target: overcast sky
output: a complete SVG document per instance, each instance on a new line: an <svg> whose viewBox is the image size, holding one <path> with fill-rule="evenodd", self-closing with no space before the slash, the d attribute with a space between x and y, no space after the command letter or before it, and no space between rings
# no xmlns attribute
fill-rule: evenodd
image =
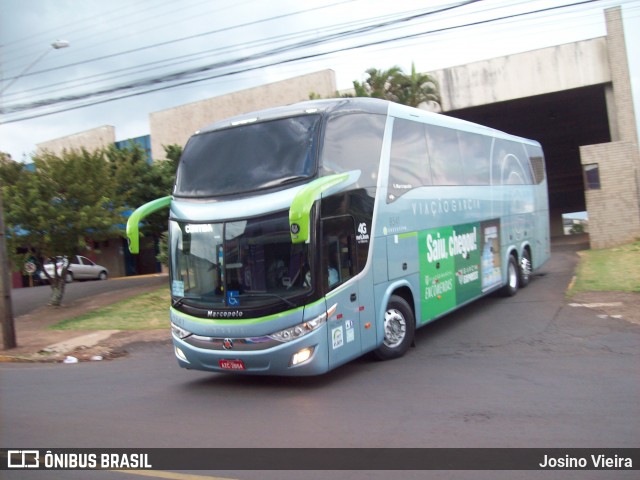
<svg viewBox="0 0 640 480"><path fill-rule="evenodd" d="M622 5L637 115L640 119L640 0L602 0L587 2L564 0L487 0L472 2L435 0L180 0L0 0L1 106L7 110L0 126L0 150L11 154L15 160L27 160L39 143L105 125L115 126L117 141L149 134L148 113L328 68L335 70L339 89L351 88L353 80L364 80L367 68L385 69L397 65L409 72L414 61L418 71L425 72L479 60L606 35L603 9ZM56 40L68 40L70 47L56 50L49 45Z"/></svg>

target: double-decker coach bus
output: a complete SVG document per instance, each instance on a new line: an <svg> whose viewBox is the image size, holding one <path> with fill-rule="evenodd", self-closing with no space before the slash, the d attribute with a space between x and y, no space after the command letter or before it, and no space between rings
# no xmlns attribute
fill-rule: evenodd
<svg viewBox="0 0 640 480"><path fill-rule="evenodd" d="M371 351L382 360L402 356L412 344L416 329L490 292L501 290L509 296L528 284L533 270L544 264L550 254L547 188L541 144L469 122L377 99L354 98L313 101L260 111L220 121L193 135L186 145L179 164L173 194L138 208L126 226L132 253L138 250L138 222L149 213L169 205L170 316L175 355L180 366L190 369L251 374L318 375Z"/></svg>

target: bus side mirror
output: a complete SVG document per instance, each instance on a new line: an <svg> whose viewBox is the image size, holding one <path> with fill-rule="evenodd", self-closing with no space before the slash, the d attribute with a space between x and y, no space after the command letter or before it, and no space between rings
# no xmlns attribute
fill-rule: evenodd
<svg viewBox="0 0 640 480"><path fill-rule="evenodd" d="M143 205L135 210L131 215L127 221L126 229L129 251L133 254L139 254L139 224L142 219L155 212L170 205L172 197L170 196L166 196L154 200Z"/></svg>
<svg viewBox="0 0 640 480"><path fill-rule="evenodd" d="M293 200L289 213L289 219L291 239L293 244L308 243L310 239L310 224L311 208L316 200L318 200L323 194L329 195L340 190L345 186L354 183L359 178L360 172L356 171L341 174L337 174L319 178L311 182L302 188L296 195Z"/></svg>

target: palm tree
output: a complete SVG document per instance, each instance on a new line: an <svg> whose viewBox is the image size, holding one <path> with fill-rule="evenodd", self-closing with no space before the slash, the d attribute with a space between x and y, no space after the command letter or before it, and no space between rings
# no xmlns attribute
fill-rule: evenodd
<svg viewBox="0 0 640 480"><path fill-rule="evenodd" d="M384 99L415 107L426 104L435 109L440 106L441 100L438 81L429 74L420 74L416 72L415 65L413 62L411 75L406 75L400 67L394 66L387 70L380 70L373 68L367 69L368 78L362 83L357 81L353 82L356 97L370 97Z"/></svg>
<svg viewBox="0 0 640 480"><path fill-rule="evenodd" d="M368 77L362 85L359 81L354 81L354 88L357 96L363 96L391 100L395 100L391 92L393 84L393 79L397 76L402 73L401 67L395 66L387 70L380 70L373 68L367 70Z"/></svg>
<svg viewBox="0 0 640 480"><path fill-rule="evenodd" d="M412 63L411 75L407 75L400 71L392 80L392 91L398 103L415 107L426 104L432 107L439 107L441 103L441 97L439 91L439 85L436 78L426 73L416 73L415 64Z"/></svg>

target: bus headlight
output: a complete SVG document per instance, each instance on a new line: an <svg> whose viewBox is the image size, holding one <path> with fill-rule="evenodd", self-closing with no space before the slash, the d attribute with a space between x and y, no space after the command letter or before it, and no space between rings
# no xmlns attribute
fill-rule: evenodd
<svg viewBox="0 0 640 480"><path fill-rule="evenodd" d="M326 312L309 321L305 322L269 335L270 338L285 343L302 337L318 329L321 325L325 323L330 316L337 310L337 304L335 304Z"/></svg>
<svg viewBox="0 0 640 480"><path fill-rule="evenodd" d="M297 352L292 356L291 365L294 366L304 363L310 359L314 351L315 347L307 347Z"/></svg>
<svg viewBox="0 0 640 480"><path fill-rule="evenodd" d="M182 350L178 347L175 347L175 354L178 358L187 363L190 363L186 357L186 356Z"/></svg>
<svg viewBox="0 0 640 480"><path fill-rule="evenodd" d="M173 323L171 323L171 330L173 335L180 339L183 339L191 335L192 335L192 333L180 327Z"/></svg>

